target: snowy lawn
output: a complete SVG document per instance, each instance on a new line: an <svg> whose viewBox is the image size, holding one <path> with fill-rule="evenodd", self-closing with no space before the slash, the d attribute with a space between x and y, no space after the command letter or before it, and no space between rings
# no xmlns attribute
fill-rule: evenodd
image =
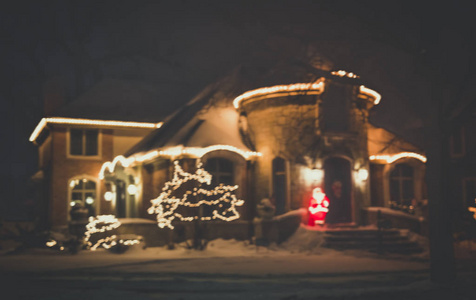
<svg viewBox="0 0 476 300"><path fill-rule="evenodd" d="M181 247L169 251L165 247L143 249L137 244L123 254L115 254L103 249L96 251L82 251L75 255L44 249L31 250L23 254L0 256L0 286L4 293L2 299L183 299L288 299L397 299L426 299L427 295L436 300L441 295L453 299L470 299L474 273L465 273L464 282L460 286L442 291L428 282L428 260L425 254L416 256L380 255L356 251L338 251L320 247L320 241L311 233L300 229L289 241L279 246L259 247L237 240L212 240L205 251L188 250Z"/></svg>
<svg viewBox="0 0 476 300"><path fill-rule="evenodd" d="M209 242L207 249L203 251L189 250L179 245L173 250L169 250L164 247L159 247L142 249L141 245L131 246L129 250L122 254L116 254L101 248L96 251L80 251L78 255L73 255L48 249L34 249L22 254L0 256L0 270L18 273L27 272L44 272L88 270L95 273L100 272L141 273L190 273L251 275L256 276L294 274L306 274L323 275L380 272L427 271L429 266L426 254L410 256L392 255L379 255L361 251L338 251L320 247L322 242L317 235L301 227L289 240L279 246L273 245L269 247L258 247L245 241L227 240L219 239Z"/></svg>

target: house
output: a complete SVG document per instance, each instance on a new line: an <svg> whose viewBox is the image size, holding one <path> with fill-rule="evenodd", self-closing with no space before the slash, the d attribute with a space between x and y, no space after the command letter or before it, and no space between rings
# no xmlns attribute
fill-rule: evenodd
<svg viewBox="0 0 476 300"><path fill-rule="evenodd" d="M123 153L150 132L161 126L160 120L162 115L155 104L160 95L147 85L127 81L115 80L104 80L80 98L61 108L53 115L47 116L40 121L30 136L30 141L38 145L38 154L39 170L33 177L33 181L37 183L39 204L38 208L40 220L43 226L57 228L66 225L70 220L70 209L75 204L87 207L90 214L99 214L106 210L106 202L101 201L105 188L105 184L99 180L98 175L104 163ZM140 103L148 109L141 113L140 119L135 113L136 99L140 99ZM154 115L146 113L155 111ZM120 109L117 103L122 103ZM165 108L164 113L169 113Z"/></svg>
<svg viewBox="0 0 476 300"><path fill-rule="evenodd" d="M187 174L193 174L201 163L212 177L211 185L224 184L236 187L233 194L244 202L236 209L239 219L227 224L220 220L218 226L209 225L220 236L247 238L250 233L257 206L264 199L270 199L277 216L297 215L292 212L306 212L314 189L318 187L323 189L330 201L326 222L333 226L361 225L375 223L376 207L385 212L398 209L398 214L414 223L421 220L415 214L423 214L417 208L422 208L426 197L423 180L426 158L421 150L384 129L373 126L369 121L369 111L381 101L380 94L362 84L357 75L343 71L326 72L324 77L305 72L298 74L280 66L280 68L262 73L251 72L242 68L207 87L193 99L165 118L159 112L154 122L147 122L143 119L112 121L100 117L100 111L95 111L95 119L85 119L77 115L66 120L63 115L43 119L33 133L31 140L39 144L40 168L44 172L45 196L48 202L48 221L51 226L66 226L70 219L70 208L77 202L83 202L91 214L113 214L120 218L140 220L155 220L155 213L150 214L151 200L156 199L177 171L177 163ZM200 218L207 220L216 216L214 212L200 211ZM178 224L187 218L180 215L173 222Z"/></svg>

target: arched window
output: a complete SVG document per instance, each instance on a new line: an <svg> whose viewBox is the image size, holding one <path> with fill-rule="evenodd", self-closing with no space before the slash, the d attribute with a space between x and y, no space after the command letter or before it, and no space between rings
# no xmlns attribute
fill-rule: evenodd
<svg viewBox="0 0 476 300"><path fill-rule="evenodd" d="M402 209L405 209L412 205L412 201L414 198L414 168L407 164L401 163L402 164L397 164L390 174L390 188L391 206Z"/></svg>
<svg viewBox="0 0 476 300"><path fill-rule="evenodd" d="M206 163L205 168L212 176L212 180L211 184L214 186L221 184L228 185L234 185L234 166L233 162L227 159L223 158L209 158Z"/></svg>
<svg viewBox="0 0 476 300"><path fill-rule="evenodd" d="M284 213L285 209L287 190L287 185L286 170L285 161L282 157L277 157L272 160L273 183L273 196L275 200L276 210L276 214L280 215Z"/></svg>
<svg viewBox="0 0 476 300"><path fill-rule="evenodd" d="M97 198L96 191L96 182L85 178L78 179L74 179L70 181L70 200L71 198L70 207L85 207L88 211L88 215L91 216L95 215L95 210Z"/></svg>

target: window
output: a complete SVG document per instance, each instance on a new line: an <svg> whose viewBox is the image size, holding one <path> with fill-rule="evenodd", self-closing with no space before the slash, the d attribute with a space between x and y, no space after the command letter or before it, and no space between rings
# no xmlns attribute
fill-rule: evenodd
<svg viewBox="0 0 476 300"><path fill-rule="evenodd" d="M465 206L470 207L476 207L476 178L464 178L463 181L463 198Z"/></svg>
<svg viewBox="0 0 476 300"><path fill-rule="evenodd" d="M206 163L205 168L212 176L212 181L211 183L213 187L220 184L229 185L234 185L234 166L232 161L222 158L209 158Z"/></svg>
<svg viewBox="0 0 476 300"><path fill-rule="evenodd" d="M98 150L98 146L99 144L98 139L99 135L98 130L92 129L71 129L70 133L69 154L77 156L97 156L99 151Z"/></svg>
<svg viewBox="0 0 476 300"><path fill-rule="evenodd" d="M96 191L96 182L83 178L81 179L75 179L71 180L70 185L71 189L71 200L70 205L72 208L79 207L85 207L88 211L88 215L91 216L95 215Z"/></svg>
<svg viewBox="0 0 476 300"><path fill-rule="evenodd" d="M393 170L390 175L390 190L391 206L395 208L406 210L411 210L412 201L414 198L414 172L413 168L409 165L405 164L397 164Z"/></svg>
<svg viewBox="0 0 476 300"><path fill-rule="evenodd" d="M287 190L287 185L285 160L277 156L272 162L273 172L273 196L275 200L276 210L276 214L280 215L284 213L285 211L286 196Z"/></svg>

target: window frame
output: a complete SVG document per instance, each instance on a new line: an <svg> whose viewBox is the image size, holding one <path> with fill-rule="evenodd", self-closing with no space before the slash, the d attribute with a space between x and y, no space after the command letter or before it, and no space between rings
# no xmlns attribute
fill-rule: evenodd
<svg viewBox="0 0 476 300"><path fill-rule="evenodd" d="M395 164L389 173L389 189L390 203L395 202L397 205L397 207L402 207L405 205L410 206L413 204L411 203L416 197L415 184L415 180L416 172L415 167L410 164L404 162L400 162L402 163ZM403 198L404 192L404 184L405 180L409 182L412 189L412 199L410 199L410 203L408 205L404 203L405 199ZM399 169L399 173L396 177L392 176L392 173L396 171L398 167L404 165L412 169L412 173L411 177L403 175L401 169ZM392 181L398 180L399 192L399 198L396 202L392 197Z"/></svg>
<svg viewBox="0 0 476 300"><path fill-rule="evenodd" d="M237 190L235 190L235 194L237 198L242 199L246 199L248 187L247 180L247 160L242 156L234 152L226 150L217 150L206 153L201 159L204 169L208 160L214 158L223 158L228 160L233 163L233 184L238 186ZM240 207L239 211L243 211Z"/></svg>
<svg viewBox="0 0 476 300"><path fill-rule="evenodd" d="M98 215L100 211L100 202L101 198L100 193L100 181L96 178L92 176L83 174L83 175L74 176L67 181L68 186L67 205L68 208L67 211L68 220L72 219L71 218L70 214L71 208L71 202L73 201L73 197L74 187L71 186L71 182L75 180L82 180L86 179L88 181L94 182L95 184L95 189L84 189L80 192L82 193L86 193L88 191L94 191L95 195L95 197L93 205L94 211L94 215ZM86 207L85 199L82 199L84 207Z"/></svg>
<svg viewBox="0 0 476 300"><path fill-rule="evenodd" d="M235 162L232 160L227 158L216 156L218 157L212 157L208 158L204 165L204 169L209 173L212 175L212 186L216 186L214 185L213 184L214 178L216 178L216 182L218 182L218 186L221 183L219 179L223 176L231 176L231 183L226 184L224 183L222 184L227 185L235 185L236 183L236 177L235 173L236 169ZM210 171L207 169L207 165L212 161L221 161L219 160L223 160L228 162L231 163L232 168L231 172L224 172L220 170L220 168L219 164L217 164L218 170L216 171ZM215 176L216 172L218 172L218 176Z"/></svg>
<svg viewBox="0 0 476 300"><path fill-rule="evenodd" d="M95 128L73 128L69 127L67 132L66 147L66 154L67 158L80 159L95 159L93 160L101 159L102 155L102 130ZM82 153L85 153L86 147L85 138L86 140L86 134L85 134L87 130L93 130L97 131L98 135L97 136L97 154L95 155L87 155L83 154L79 155L75 154L71 154L71 130L81 130L82 132Z"/></svg>

